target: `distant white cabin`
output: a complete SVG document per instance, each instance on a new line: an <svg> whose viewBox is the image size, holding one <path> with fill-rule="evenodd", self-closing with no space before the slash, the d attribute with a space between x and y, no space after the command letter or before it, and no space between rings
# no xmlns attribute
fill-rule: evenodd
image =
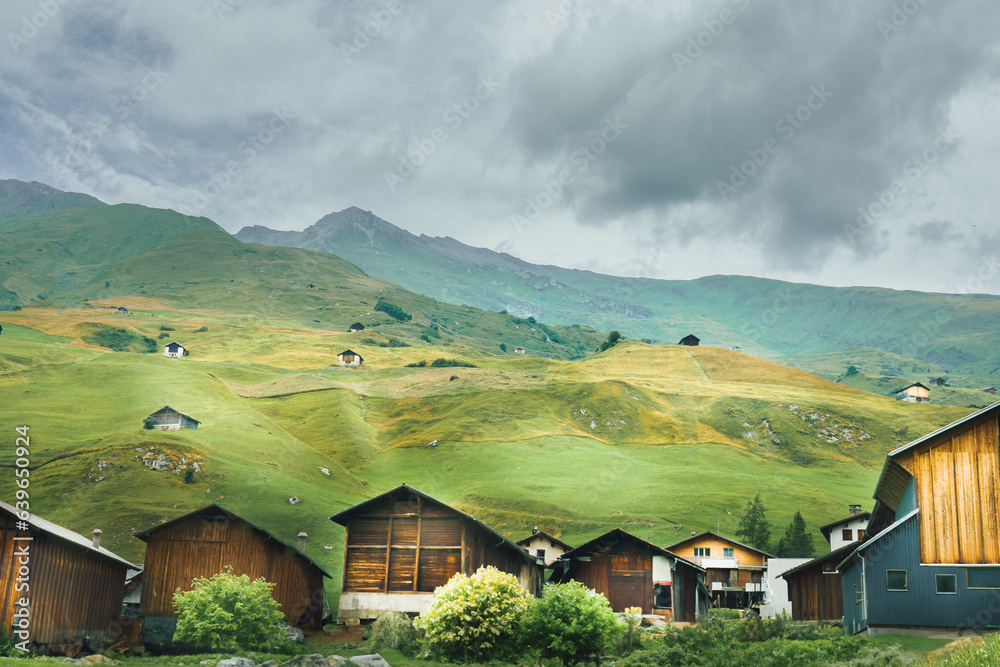
<svg viewBox="0 0 1000 667"><path fill-rule="evenodd" d="M347 365L358 366L363 364L363 358L357 353L350 350L345 350L337 355L339 365Z"/></svg>
<svg viewBox="0 0 1000 667"><path fill-rule="evenodd" d="M524 348L519 346L520 347L516 347L514 350L515 353L524 354L525 352Z"/></svg>
<svg viewBox="0 0 1000 667"><path fill-rule="evenodd" d="M187 355L187 351L185 347L175 341L172 341L165 345L163 357L173 357L173 358L185 356Z"/></svg>
<svg viewBox="0 0 1000 667"><path fill-rule="evenodd" d="M920 383L915 383L896 392L896 400L908 402L930 402L929 393L929 388Z"/></svg>
<svg viewBox="0 0 1000 667"><path fill-rule="evenodd" d="M565 553L572 550L571 546L559 540L536 529L533 534L517 542L517 544L538 560L539 564L549 567Z"/></svg>
<svg viewBox="0 0 1000 667"><path fill-rule="evenodd" d="M868 524L871 516L870 512L860 512L860 506L852 506L850 516L823 526L819 530L829 542L831 552L847 545L865 538Z"/></svg>

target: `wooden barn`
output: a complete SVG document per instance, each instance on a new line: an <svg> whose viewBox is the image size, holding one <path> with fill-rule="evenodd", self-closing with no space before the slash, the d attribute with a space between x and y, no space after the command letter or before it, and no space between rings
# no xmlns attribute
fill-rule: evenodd
<svg viewBox="0 0 1000 667"><path fill-rule="evenodd" d="M859 543L855 542L845 544L830 552L778 575L786 581L793 619L797 621L840 620L844 615L842 587L842 578L836 568Z"/></svg>
<svg viewBox="0 0 1000 667"><path fill-rule="evenodd" d="M116 312L118 314L128 314L128 309L122 306L118 306L120 307L117 307Z"/></svg>
<svg viewBox="0 0 1000 667"><path fill-rule="evenodd" d="M535 556L542 565L549 567L566 552L572 550L571 546L535 528L532 534L516 543L530 554Z"/></svg>
<svg viewBox="0 0 1000 667"><path fill-rule="evenodd" d="M164 346L164 357L175 358L183 357L187 355L187 351L184 346L174 341L172 341Z"/></svg>
<svg viewBox="0 0 1000 667"><path fill-rule="evenodd" d="M0 501L0 578L4 592L0 605L0 620L5 630L11 629L13 643L28 641L28 646L40 646L47 650L63 650L71 653L83 647L99 650L119 640L123 632L120 620L127 575L135 566L100 545L101 531L95 530L92 539ZM28 627L21 630L16 626L25 617ZM22 601L28 602L28 606L18 605Z"/></svg>
<svg viewBox="0 0 1000 667"><path fill-rule="evenodd" d="M188 429L197 430L200 422L183 413L176 410L169 406L164 407L148 416L155 421L153 428L156 430L169 431L174 431L182 429Z"/></svg>
<svg viewBox="0 0 1000 667"><path fill-rule="evenodd" d="M678 345L691 346L698 346L700 342L700 339L692 334L689 334L683 338L679 341Z"/></svg>
<svg viewBox="0 0 1000 667"><path fill-rule="evenodd" d="M930 380L928 383L934 386L948 387L947 379L942 377L937 377Z"/></svg>
<svg viewBox="0 0 1000 667"><path fill-rule="evenodd" d="M919 382L910 385L901 389L896 392L896 400L908 402L929 402L929 388Z"/></svg>
<svg viewBox="0 0 1000 667"><path fill-rule="evenodd" d="M351 333L362 331L365 329L365 325L359 322L357 322L349 326L348 332Z"/></svg>
<svg viewBox="0 0 1000 667"><path fill-rule="evenodd" d="M996 394L996 390L994 386L990 386L988 387L982 388L982 391L989 394L994 395Z"/></svg>
<svg viewBox="0 0 1000 667"><path fill-rule="evenodd" d="M704 584L704 569L672 552L657 546L620 529L615 529L562 555L556 565L550 581L561 583L575 580L606 596L614 612L622 612L629 607L641 607L644 615L657 615L668 621L696 622L698 616L708 611L708 594Z"/></svg>
<svg viewBox="0 0 1000 667"><path fill-rule="evenodd" d="M419 613L429 608L436 588L445 584L456 573L471 575L482 566L489 565L516 576L523 587L533 594L538 594L543 571L534 557L508 539L471 516L404 484L333 516L331 520L346 527L344 563L338 622L353 624L390 612Z"/></svg>
<svg viewBox="0 0 1000 667"><path fill-rule="evenodd" d="M251 579L263 578L276 585L272 592L288 624L302 628L322 629L325 606L324 577L331 577L326 571L304 554L305 540L301 533L298 549L278 540L274 535L216 504L212 504L137 533L135 537L147 543L139 614L144 618L144 640L149 646L170 644L176 626L177 614L172 601L175 589L190 590L194 579L200 577L209 578L230 566L235 575L247 574Z"/></svg>
<svg viewBox="0 0 1000 667"><path fill-rule="evenodd" d="M363 359L361 355L351 350L345 350L337 355L339 365L349 365L358 366L363 364Z"/></svg>
<svg viewBox="0 0 1000 667"><path fill-rule="evenodd" d="M712 595L713 606L724 608L743 608L761 602L765 595L764 572L767 567L767 560L773 556L768 553L710 531L706 531L669 546L670 550L706 569L706 583Z"/></svg>
<svg viewBox="0 0 1000 667"><path fill-rule="evenodd" d="M869 537L852 551L836 568L842 573L845 630L849 635L872 628L905 626L980 629L1000 627L1000 614L995 611L1000 578L1000 402L889 452L874 492L876 502L868 528Z"/></svg>

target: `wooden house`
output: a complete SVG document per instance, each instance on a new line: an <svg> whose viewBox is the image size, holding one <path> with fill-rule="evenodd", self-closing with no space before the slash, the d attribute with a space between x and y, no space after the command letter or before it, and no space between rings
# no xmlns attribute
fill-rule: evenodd
<svg viewBox="0 0 1000 667"><path fill-rule="evenodd" d="M176 358L186 356L188 351L180 344L175 341L172 341L164 346L164 357Z"/></svg>
<svg viewBox="0 0 1000 667"><path fill-rule="evenodd" d="M929 402L929 388L919 382L910 385L896 392L896 400L908 402Z"/></svg>
<svg viewBox="0 0 1000 667"><path fill-rule="evenodd" d="M725 608L744 608L763 601L765 591L763 577L771 554L709 531L707 531L669 546L669 550L706 569L706 584L712 596L713 606Z"/></svg>
<svg viewBox="0 0 1000 667"><path fill-rule="evenodd" d="M700 342L700 339L692 334L689 334L683 338L679 341L678 345L691 346L698 346Z"/></svg>
<svg viewBox="0 0 1000 667"><path fill-rule="evenodd" d="M947 382L946 378L940 377L930 379L929 384L935 386L946 387L950 386Z"/></svg>
<svg viewBox="0 0 1000 667"><path fill-rule="evenodd" d="M834 550L787 571L779 575L786 581L790 603L792 618L797 621L840 620L844 615L844 606L842 588L842 578L836 567L859 543L852 542L840 546Z"/></svg>
<svg viewBox="0 0 1000 667"><path fill-rule="evenodd" d="M231 565L233 575L247 575L253 580L261 577L275 585L272 593L287 623L302 628L322 629L325 606L324 577L331 577L324 569L305 555L305 541L302 533L297 550L266 531L215 503L136 533L135 537L147 543L139 613L144 619L144 640L147 645L166 645L171 643L177 620L177 612L172 602L175 589L191 590L193 580L200 577L210 578Z"/></svg>
<svg viewBox="0 0 1000 667"><path fill-rule="evenodd" d="M332 516L331 520L346 527L344 563L338 622L353 624L390 612L419 613L429 608L436 588L445 584L457 573L471 575L482 566L491 565L518 578L522 586L534 595L539 592L542 570L535 558L516 544L471 516L404 484Z"/></svg>
<svg viewBox="0 0 1000 667"><path fill-rule="evenodd" d="M849 635L872 628L908 626L966 628L1000 628L997 600L1000 589L1000 439L998 426L999 402L889 452L874 493L876 501L869 524L867 540L853 548L837 567L842 574L845 629Z"/></svg>
<svg viewBox="0 0 1000 667"><path fill-rule="evenodd" d="M362 331L366 328L361 322L357 322L349 326L348 332L351 333Z"/></svg>
<svg viewBox="0 0 1000 667"><path fill-rule="evenodd" d="M363 364L363 358L357 353L351 350L345 350L337 355L339 365L349 365L358 366Z"/></svg>
<svg viewBox="0 0 1000 667"><path fill-rule="evenodd" d="M820 531L827 540L831 551L836 550L848 544L865 539L867 526L871 516L871 512L861 512L859 506L851 505L852 508L857 507L857 511L852 510L849 516L820 527Z"/></svg>
<svg viewBox="0 0 1000 667"><path fill-rule="evenodd" d="M170 431L174 431L182 429L188 429L197 430L200 422L194 419L189 416L174 409L169 406L165 406L149 416L156 422L153 427L155 430Z"/></svg>
<svg viewBox="0 0 1000 667"><path fill-rule="evenodd" d="M120 617L128 572L134 565L100 545L101 531L95 529L93 537L88 538L0 500L0 580L4 593L0 601L0 619L5 631L10 631L13 643L30 642L24 648L39 645L51 650L79 650L82 646L98 651L117 641L123 635Z"/></svg>
<svg viewBox="0 0 1000 667"><path fill-rule="evenodd" d="M531 535L515 543L524 549L530 554L535 556L542 565L549 567L566 552L572 550L571 546L535 528Z"/></svg>
<svg viewBox="0 0 1000 667"><path fill-rule="evenodd" d="M988 387L982 388L982 391L989 394L994 395L996 394L996 390L994 387L990 386Z"/></svg>
<svg viewBox="0 0 1000 667"><path fill-rule="evenodd" d="M116 314L128 314L128 309L122 306L118 306L116 310Z"/></svg>
<svg viewBox="0 0 1000 667"><path fill-rule="evenodd" d="M614 612L621 612L630 607L641 607L643 615L657 615L668 621L696 622L698 616L708 612L708 593L704 584L705 570L692 562L620 529L614 530L563 554L555 564L551 582L562 583L575 580L606 596Z"/></svg>

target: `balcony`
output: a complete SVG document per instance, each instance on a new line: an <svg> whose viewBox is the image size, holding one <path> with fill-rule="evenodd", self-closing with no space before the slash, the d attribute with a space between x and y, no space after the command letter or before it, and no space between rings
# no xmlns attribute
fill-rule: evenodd
<svg viewBox="0 0 1000 667"><path fill-rule="evenodd" d="M703 557L695 556L686 558L705 569L735 569L739 567L739 559L734 557Z"/></svg>

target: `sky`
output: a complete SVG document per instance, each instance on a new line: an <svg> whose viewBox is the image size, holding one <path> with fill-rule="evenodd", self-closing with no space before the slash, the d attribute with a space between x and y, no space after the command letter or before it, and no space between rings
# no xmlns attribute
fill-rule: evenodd
<svg viewBox="0 0 1000 667"><path fill-rule="evenodd" d="M328 213L356 205L416 234L453 237L467 244L508 252L528 261L630 276L683 279L713 274L740 274L833 285L870 285L931 291L1000 293L1000 186L1000 12L987 0L876 0L830 3L748 0L655 1L549 0L476 1L222 0L3 0L0 11L0 177L37 181L113 203L132 202L208 217L233 233L247 224L301 230Z"/></svg>

